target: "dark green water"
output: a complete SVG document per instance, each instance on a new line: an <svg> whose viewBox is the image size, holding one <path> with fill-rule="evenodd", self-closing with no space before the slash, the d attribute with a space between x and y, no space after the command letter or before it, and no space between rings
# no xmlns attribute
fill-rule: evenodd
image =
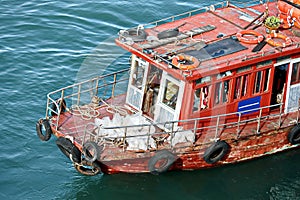
<svg viewBox="0 0 300 200"><path fill-rule="evenodd" d="M300 199L300 149L244 163L214 169L185 172L172 172L157 176L146 174L135 174L101 175L93 177L88 177L78 174L70 162L56 147L54 138L47 142L41 142L36 135L35 124L39 118L44 117L46 96L48 92L98 74L106 70L117 70L127 65L127 58L123 51L114 47L113 38L117 36L119 29L127 28L207 5L206 1L191 0L187 2L171 0L163 2L154 0L120 1L100 1L89 0L85 1L73 0L60 1L36 0L27 1L21 0L1 0L0 11L0 83L0 115L1 119L0 134L0 199L133 199L193 199L197 200L214 199ZM105 68L116 60L113 69Z"/></svg>

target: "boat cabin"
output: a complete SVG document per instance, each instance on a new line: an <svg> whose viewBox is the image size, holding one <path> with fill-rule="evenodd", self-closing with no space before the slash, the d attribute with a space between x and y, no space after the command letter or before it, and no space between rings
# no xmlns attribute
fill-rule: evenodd
<svg viewBox="0 0 300 200"><path fill-rule="evenodd" d="M124 32L121 31L116 43L132 53L130 79L127 92L126 103L138 112L142 112L144 116L156 123L162 123L166 122L221 115L231 113L237 113L228 117L235 118L240 115L248 117L259 114L259 108L265 107L262 114L281 109L286 113L297 109L300 92L299 75L300 69L299 43L300 39L293 29L281 29L272 32L284 35L284 39L275 38L276 42L281 45L274 45L265 41L268 36L268 30L265 26L261 25L267 16L278 16L281 12L276 3L267 3L265 7L260 5L249 8L238 8L229 6L224 8L220 11L216 9L219 5L204 8L206 12L195 16L193 12L186 13L189 17L158 25L161 21L139 26ZM260 45L265 44L261 49L254 51L255 47ZM245 37L240 36L241 31ZM256 35L252 35L255 29ZM260 36L264 41L260 42Z"/></svg>

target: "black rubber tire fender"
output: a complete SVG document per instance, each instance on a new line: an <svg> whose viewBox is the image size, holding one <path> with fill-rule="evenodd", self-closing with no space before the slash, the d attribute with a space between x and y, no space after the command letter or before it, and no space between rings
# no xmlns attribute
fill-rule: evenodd
<svg viewBox="0 0 300 200"><path fill-rule="evenodd" d="M51 137L52 132L51 127L49 121L50 120L44 119L40 119L36 124L36 131L39 138L43 141L48 141ZM44 132L43 130L44 128Z"/></svg>
<svg viewBox="0 0 300 200"><path fill-rule="evenodd" d="M66 157L70 158L71 161L75 163L80 163L81 161L81 153L79 149L72 143L70 139L62 137L60 137L56 140L56 144L61 151Z"/></svg>
<svg viewBox="0 0 300 200"><path fill-rule="evenodd" d="M96 162L89 162L85 160L83 160L80 164L76 163L74 163L74 166L76 170L80 173L84 175L91 176L97 175L97 174L101 173L101 169L100 165Z"/></svg>
<svg viewBox="0 0 300 200"><path fill-rule="evenodd" d="M100 152L101 154L100 150L101 151L99 147L96 143L92 141L89 141L83 144L83 149L82 149L84 157L85 155L85 160L92 163L93 162L99 159L100 157Z"/></svg>
<svg viewBox="0 0 300 200"><path fill-rule="evenodd" d="M204 159L206 163L211 164L213 164L223 159L225 155L229 152L229 149L230 147L228 143L222 140L219 140L211 145L211 146L207 148L203 156L203 160Z"/></svg>
<svg viewBox="0 0 300 200"><path fill-rule="evenodd" d="M295 145L293 144L299 144L300 142L300 124L298 124L292 128L288 135L288 140L291 144Z"/></svg>
<svg viewBox="0 0 300 200"><path fill-rule="evenodd" d="M67 107L65 99L57 99L56 102L58 104L58 108L56 105L56 104L53 103L51 107L51 108L50 116L54 116L57 114L52 111L54 111L58 113L60 114L60 113L61 113L65 112L66 110L66 105ZM61 112L59 113L59 112L59 109ZM60 107L62 109L60 110Z"/></svg>
<svg viewBox="0 0 300 200"><path fill-rule="evenodd" d="M155 175L168 171L169 169L174 163L178 158L178 157L169 151L167 150L159 150L161 151L157 151L154 156L149 159L148 164L148 168L150 172L151 173Z"/></svg>
<svg viewBox="0 0 300 200"><path fill-rule="evenodd" d="M123 32L122 36L126 38L130 38L131 39L135 42L141 42L145 40L146 40L147 36L147 34L144 29L140 29L132 28L134 29L129 29Z"/></svg>

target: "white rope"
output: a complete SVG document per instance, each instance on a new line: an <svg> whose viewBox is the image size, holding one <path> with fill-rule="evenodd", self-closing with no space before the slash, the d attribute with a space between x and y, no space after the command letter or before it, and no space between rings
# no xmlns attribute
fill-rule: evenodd
<svg viewBox="0 0 300 200"><path fill-rule="evenodd" d="M71 106L72 114L76 116L82 116L80 117L84 120L89 120L96 117L100 116L100 112L96 109L98 109L102 107L106 107L106 111L109 113L113 114L118 113L123 116L127 115L128 114L127 109L123 106L119 106L111 105L106 102L100 98L95 96L93 98L93 105L87 105L83 106L73 105ZM103 105L97 106L94 105L98 105L100 101L104 104Z"/></svg>
<svg viewBox="0 0 300 200"><path fill-rule="evenodd" d="M73 112L74 110L73 115L77 116L81 116L81 118L85 120L89 120L93 118L98 117L100 115L99 111L94 108L95 107L89 106L83 106L81 107L77 105L73 105L72 104L71 109ZM77 112L79 113L76 113Z"/></svg>
<svg viewBox="0 0 300 200"><path fill-rule="evenodd" d="M111 105L106 102L100 98L99 99L103 104L107 106L106 111L112 114L118 113L123 116L127 115L128 113L127 114L127 109L123 106L119 106Z"/></svg>

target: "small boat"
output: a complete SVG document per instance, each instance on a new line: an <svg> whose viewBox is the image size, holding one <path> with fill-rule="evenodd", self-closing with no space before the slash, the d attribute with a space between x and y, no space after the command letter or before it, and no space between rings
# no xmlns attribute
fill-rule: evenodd
<svg viewBox="0 0 300 200"><path fill-rule="evenodd" d="M116 44L130 53L130 65L124 69L103 75L48 93L45 117L37 121L36 126L37 134L42 141L48 141L53 134L57 137L56 143L59 148L71 161L78 172L85 175L124 173L147 173L158 174L173 170L192 170L215 167L253 159L300 147L300 126L299 122L300 108L300 1L279 0L270 2L257 1L241 5L234 5L232 1L226 1L125 30L121 30L115 40Z"/></svg>

